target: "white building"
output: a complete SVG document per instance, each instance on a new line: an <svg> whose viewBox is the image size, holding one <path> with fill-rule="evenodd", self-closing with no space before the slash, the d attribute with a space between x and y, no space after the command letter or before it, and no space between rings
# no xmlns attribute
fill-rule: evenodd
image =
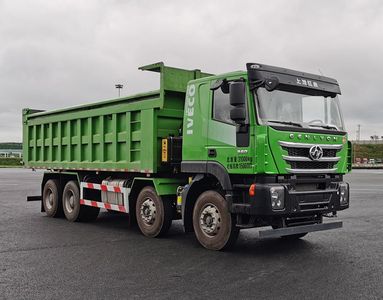
<svg viewBox="0 0 383 300"><path fill-rule="evenodd" d="M0 149L0 157L9 158L15 157L18 158L22 158L22 150L20 149Z"/></svg>

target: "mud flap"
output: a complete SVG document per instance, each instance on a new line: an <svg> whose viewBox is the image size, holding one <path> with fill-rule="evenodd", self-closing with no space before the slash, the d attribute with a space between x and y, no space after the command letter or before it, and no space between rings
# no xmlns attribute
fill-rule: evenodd
<svg viewBox="0 0 383 300"><path fill-rule="evenodd" d="M27 196L27 202L34 201L42 201L42 196Z"/></svg>

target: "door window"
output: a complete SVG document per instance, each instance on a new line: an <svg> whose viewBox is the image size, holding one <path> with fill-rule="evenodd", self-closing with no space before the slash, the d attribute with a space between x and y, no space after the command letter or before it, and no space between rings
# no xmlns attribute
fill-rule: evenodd
<svg viewBox="0 0 383 300"><path fill-rule="evenodd" d="M219 88L214 91L213 98L213 119L215 120L234 125L234 123L230 118L230 111L233 107L234 106L230 105L230 100L229 93L223 93L222 89L220 88Z"/></svg>

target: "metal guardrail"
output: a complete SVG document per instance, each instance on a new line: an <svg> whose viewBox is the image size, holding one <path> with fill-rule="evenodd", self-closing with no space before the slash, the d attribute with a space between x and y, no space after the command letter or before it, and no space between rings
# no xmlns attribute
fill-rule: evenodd
<svg viewBox="0 0 383 300"><path fill-rule="evenodd" d="M383 139L379 140L358 140L360 141L355 140L351 140L352 144L383 144Z"/></svg>
<svg viewBox="0 0 383 300"><path fill-rule="evenodd" d="M352 163L352 168L357 169L383 169L383 164L379 163L381 164L376 164L360 163L354 163L353 165Z"/></svg>

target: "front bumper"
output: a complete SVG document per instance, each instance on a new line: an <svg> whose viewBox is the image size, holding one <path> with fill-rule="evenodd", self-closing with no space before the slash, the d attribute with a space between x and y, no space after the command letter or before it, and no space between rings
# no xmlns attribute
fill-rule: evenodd
<svg viewBox="0 0 383 300"><path fill-rule="evenodd" d="M349 208L349 183L341 182L332 182L323 188L311 189L302 188L301 186L294 183L255 183L255 196L249 196L245 187L241 193L236 193L231 200L231 212L236 213L259 216L289 216L306 215L330 213ZM279 209L272 208L272 193L276 188L282 192L283 202L283 207ZM347 202L340 198L346 197Z"/></svg>
<svg viewBox="0 0 383 300"><path fill-rule="evenodd" d="M267 230L263 230L259 231L259 237L262 238L271 238L299 234L311 232L321 231L335 229L340 228L344 225L343 224L342 222L332 222L330 223L314 224L297 226L282 228Z"/></svg>

